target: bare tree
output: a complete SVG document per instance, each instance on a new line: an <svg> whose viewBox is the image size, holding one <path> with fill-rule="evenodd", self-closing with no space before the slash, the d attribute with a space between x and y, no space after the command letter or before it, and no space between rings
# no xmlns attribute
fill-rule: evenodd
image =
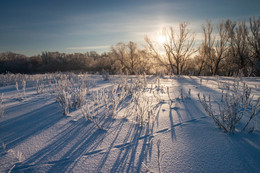
<svg viewBox="0 0 260 173"><path fill-rule="evenodd" d="M252 47L253 55L256 59L260 60L260 17L259 15L258 19L252 18L249 19L250 27L250 32L251 30L249 37L248 35L248 40L251 47Z"/></svg>
<svg viewBox="0 0 260 173"><path fill-rule="evenodd" d="M213 33L213 27L210 21L208 21L207 20L206 25L202 25L202 29L204 38L203 43L202 42L200 53L202 53L202 55L201 56L206 58L207 66L209 67L210 71L213 75L214 71L215 51L214 53L215 36L211 33Z"/></svg>
<svg viewBox="0 0 260 173"><path fill-rule="evenodd" d="M250 29L250 33L248 35L248 41L251 48L251 50L250 48L252 56L254 59L254 63L255 69L256 69L259 76L260 72L260 15L256 20L255 16L254 18L249 18Z"/></svg>
<svg viewBox="0 0 260 173"><path fill-rule="evenodd" d="M201 57L202 56L207 59L207 64L211 71L212 75L216 75L218 73L220 62L224 59L226 54L224 53L227 51L228 47L228 28L228 21L224 22L223 21L217 25L217 33L213 33L213 26L211 22L207 20L206 25L202 25L202 29L204 37L204 40L202 44L200 53L202 53Z"/></svg>
<svg viewBox="0 0 260 173"><path fill-rule="evenodd" d="M149 50L152 55L156 60L157 58L158 63L163 66L166 67L169 72L175 73L178 75L182 74L185 67L187 61L196 50L192 47L194 47L194 41L195 37L193 33L188 29L188 24L185 22L179 24L179 31L178 33L171 27L168 29L165 28L162 33L163 37L165 37L165 41L162 46L163 48L164 53L160 55L158 48L156 48L155 44L152 42L150 38L146 37L145 40L147 42Z"/></svg>
<svg viewBox="0 0 260 173"><path fill-rule="evenodd" d="M215 47L216 53L215 68L213 74L214 75L216 75L218 72L220 62L224 59L226 55L226 51L228 50L228 38L229 40L228 33L228 25L229 27L228 21L224 22L222 20L222 22L218 24L217 28L218 32L218 39L216 39L216 43Z"/></svg>
<svg viewBox="0 0 260 173"><path fill-rule="evenodd" d="M198 55L194 57L196 61L196 63L198 67L198 74L196 75L200 76L202 72L205 67L206 63L206 55L204 51L204 47L203 47L204 45L202 44L199 48L199 55Z"/></svg>
<svg viewBox="0 0 260 173"><path fill-rule="evenodd" d="M245 73L245 69L251 62L250 51L248 41L248 27L246 26L246 22L244 21L236 24L235 22L229 21L228 22L229 38L231 49L232 56L238 61L239 69L237 70L243 70Z"/></svg>
<svg viewBox="0 0 260 173"><path fill-rule="evenodd" d="M128 44L125 44L121 42L116 45L117 46L112 46L112 56L117 60L120 62L120 67L122 71L131 74L135 74L140 72L143 70L140 68L144 67L145 63L144 65L143 59L144 57L142 52L138 47L136 43L130 41Z"/></svg>

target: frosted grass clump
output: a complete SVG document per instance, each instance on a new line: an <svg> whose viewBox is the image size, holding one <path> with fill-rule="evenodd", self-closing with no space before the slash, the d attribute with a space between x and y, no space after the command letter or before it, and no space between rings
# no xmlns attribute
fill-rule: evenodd
<svg viewBox="0 0 260 173"><path fill-rule="evenodd" d="M250 126L252 121L260 112L260 97L253 103L253 96L251 96L251 90L246 83L243 82L242 88L239 81L234 81L233 86L233 90L228 90L226 93L222 92L221 103L217 102L218 106L218 111L213 111L212 101L210 96L207 98L204 94L202 98L199 93L198 96L199 100L205 110L208 114L214 121L217 126L222 129L226 132L230 133L234 133L239 123L244 123L243 127L241 131L245 131L247 128L248 132L254 132L254 124ZM241 87L242 91L239 91Z"/></svg>
<svg viewBox="0 0 260 173"><path fill-rule="evenodd" d="M56 98L56 100L60 105L63 110L63 114L65 115L69 115L70 101L70 99L71 95L63 89L63 90L59 92Z"/></svg>

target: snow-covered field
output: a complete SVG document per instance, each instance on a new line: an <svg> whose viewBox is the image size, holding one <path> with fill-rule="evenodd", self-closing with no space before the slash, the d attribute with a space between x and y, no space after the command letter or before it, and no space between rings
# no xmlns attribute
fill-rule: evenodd
<svg viewBox="0 0 260 173"><path fill-rule="evenodd" d="M103 80L102 76L91 75L72 76L71 75L45 75L23 76L15 78L2 80L0 92L4 94L2 99L3 115L0 119L0 136L1 140L0 155L0 172L126 172L244 172L260 172L260 130L257 126L260 122L259 115L253 119L248 127L255 127L252 134L242 130L243 122L236 127L234 134L226 133L217 127L213 120L205 111L198 98L198 93L211 96L213 110L218 111L217 102L222 103L222 91L232 90L234 78L222 77L166 76L161 78L154 76L125 77L121 76L110 76L109 80ZM69 108L68 115L64 115L64 110L56 100L59 93L62 97L63 90L71 100L73 94L83 91L83 104L75 108ZM244 81L251 89L251 93L254 97L252 103L255 103L260 94L260 78L242 78L240 82ZM17 91L15 80L18 81L19 94ZM22 90L24 81L25 91ZM115 103L117 98L119 104Z"/></svg>

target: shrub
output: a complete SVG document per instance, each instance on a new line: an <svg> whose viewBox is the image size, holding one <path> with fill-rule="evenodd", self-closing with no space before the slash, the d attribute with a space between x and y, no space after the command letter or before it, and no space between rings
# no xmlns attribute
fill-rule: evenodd
<svg viewBox="0 0 260 173"><path fill-rule="evenodd" d="M63 114L65 115L69 115L70 99L71 95L70 97L70 94L63 89L63 90L59 92L56 98L57 102L59 103L63 110Z"/></svg>
<svg viewBox="0 0 260 173"><path fill-rule="evenodd" d="M75 109L82 107L86 102L86 96L87 92L85 88L79 87L81 88L77 88L73 89L71 96L70 103L71 101L71 107Z"/></svg>
<svg viewBox="0 0 260 173"><path fill-rule="evenodd" d="M253 96L251 96L251 90L246 83L243 83L242 89L242 93L239 92L240 86L239 81L235 81L233 84L233 91L228 90L226 94L222 92L222 103L217 103L218 105L218 111L216 112L213 110L211 102L211 98L212 97L208 96L208 100L204 94L202 98L201 97L199 93L198 96L200 102L205 110L208 114L214 121L218 127L229 133L234 133L236 128L239 123L240 122L245 123L242 129L242 131L248 129L249 132L252 132L254 130L254 126L248 128L249 125L252 120L255 117L260 113L260 98L258 98L256 102L253 104Z"/></svg>

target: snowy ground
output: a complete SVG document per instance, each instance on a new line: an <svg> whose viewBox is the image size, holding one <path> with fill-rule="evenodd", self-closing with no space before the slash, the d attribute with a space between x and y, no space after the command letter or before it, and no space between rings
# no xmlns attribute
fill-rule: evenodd
<svg viewBox="0 0 260 173"><path fill-rule="evenodd" d="M55 95L47 90L41 94L37 94L34 83L27 82L26 93L22 100L17 99L15 83L0 87L0 94L4 93L3 103L5 112L0 121L0 137L5 146L0 147L0 172L45 172L143 172L147 171L158 172L158 151L157 144L160 139L160 152L162 157L161 166L161 172L260 172L260 130L258 126L252 134L238 131L234 134L228 134L217 128L213 120L206 113L198 100L197 93L212 95L213 100L219 100L221 96L221 91L217 81L217 77L191 77L187 76L173 77L160 78L160 86L169 87L171 97L176 98L171 108L168 103L169 99L167 93L161 93L162 102L158 104L155 120L149 125L141 127L131 119L122 117L124 110L121 110L116 118L106 118L99 123L106 130L99 130L92 121L87 121L82 115L80 109L71 111L69 116L65 116L60 106L55 100ZM255 99L260 96L260 78L243 78L252 90ZM103 81L100 76L92 76L88 78L96 81L91 90L110 86L118 77L114 77L109 81ZM233 78L222 78L218 82L227 83L232 82ZM155 83L156 77L148 76L148 83ZM180 95L179 90L182 89L184 94L184 100L179 99ZM259 115L254 121L260 123ZM190 88L191 95L187 96Z"/></svg>

